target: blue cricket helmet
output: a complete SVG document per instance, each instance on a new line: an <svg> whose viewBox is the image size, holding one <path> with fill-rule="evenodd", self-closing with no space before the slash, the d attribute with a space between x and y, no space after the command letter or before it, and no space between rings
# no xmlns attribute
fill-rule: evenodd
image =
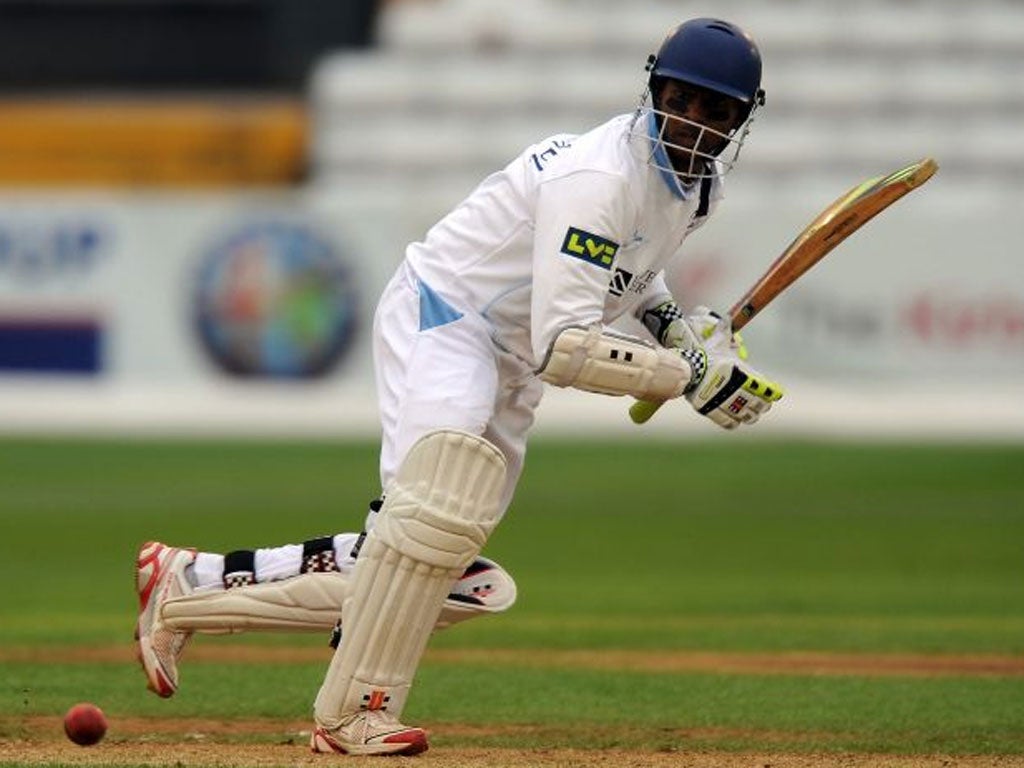
<svg viewBox="0 0 1024 768"><path fill-rule="evenodd" d="M713 18L699 18L684 22L669 32L657 53L649 57L647 68L650 73L649 83L653 92L657 91L658 78L671 78L714 90L737 99L746 106L746 115L757 105L763 105L765 96L761 86L762 65L759 49L749 34L734 24Z"/></svg>

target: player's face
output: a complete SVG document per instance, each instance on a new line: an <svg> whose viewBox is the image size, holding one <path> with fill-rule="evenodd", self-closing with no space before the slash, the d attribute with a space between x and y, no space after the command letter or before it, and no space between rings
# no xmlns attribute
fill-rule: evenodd
<svg viewBox="0 0 1024 768"><path fill-rule="evenodd" d="M680 170L690 167L694 151L706 156L716 156L728 145L728 137L743 121L743 106L739 100L714 91L684 82L668 79L662 88L657 108L667 114L663 134L666 150L675 167Z"/></svg>

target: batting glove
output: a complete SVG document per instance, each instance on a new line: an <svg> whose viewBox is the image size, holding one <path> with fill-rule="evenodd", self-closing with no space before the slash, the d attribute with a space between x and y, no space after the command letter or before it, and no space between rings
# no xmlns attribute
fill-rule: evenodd
<svg viewBox="0 0 1024 768"><path fill-rule="evenodd" d="M704 328L699 332L706 338L701 350L706 358L706 366L703 374L695 383L693 378L685 396L697 412L707 417L723 428L731 430L743 424L752 424L758 421L784 393L779 385L760 374L745 362L745 348L732 332L729 321L719 318L706 336Z"/></svg>
<svg viewBox="0 0 1024 768"><path fill-rule="evenodd" d="M642 322L661 345L667 348L690 349L700 347L711 337L722 318L719 314L704 306L698 306L687 316L673 300L668 300L643 313ZM740 359L745 360L747 356L747 350L739 333L733 333L732 337L733 347Z"/></svg>

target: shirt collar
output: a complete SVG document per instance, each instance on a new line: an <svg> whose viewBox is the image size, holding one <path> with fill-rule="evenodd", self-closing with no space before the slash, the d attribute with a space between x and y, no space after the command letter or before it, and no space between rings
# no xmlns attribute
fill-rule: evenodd
<svg viewBox="0 0 1024 768"><path fill-rule="evenodd" d="M660 133L657 123L655 111L649 111L647 131L653 149L653 155L657 169L672 194L680 199L686 200L692 195L697 186L697 184L683 185L679 177L675 172L671 171L672 165L660 137Z"/></svg>

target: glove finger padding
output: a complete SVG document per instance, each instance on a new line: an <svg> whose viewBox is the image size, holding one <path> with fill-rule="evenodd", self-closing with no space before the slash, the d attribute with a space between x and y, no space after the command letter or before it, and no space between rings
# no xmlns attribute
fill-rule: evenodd
<svg viewBox="0 0 1024 768"><path fill-rule="evenodd" d="M700 339L695 334L679 306L672 299L661 303L645 312L641 318L642 322L660 345L667 348L690 349L700 345Z"/></svg>
<svg viewBox="0 0 1024 768"><path fill-rule="evenodd" d="M685 316L685 321L693 334L703 342L708 340L721 324L723 318L720 314L703 305L698 305L692 309L691 313Z"/></svg>
<svg viewBox="0 0 1024 768"><path fill-rule="evenodd" d="M772 404L784 395L780 385L767 379L735 357L710 359L708 371L698 386L686 396L688 400L697 412L707 417L725 429L733 429L743 424L753 424L770 409Z"/></svg>
<svg viewBox="0 0 1024 768"><path fill-rule="evenodd" d="M737 356L741 360L747 360L748 352L740 333L732 331L731 322L717 313L704 306L696 306L690 315L686 316L686 322L692 331L701 341L704 346L721 354L729 352Z"/></svg>
<svg viewBox="0 0 1024 768"><path fill-rule="evenodd" d="M661 345L667 348L688 349L700 346L700 340L694 333L691 326L683 319L675 319L666 326L660 339Z"/></svg>

